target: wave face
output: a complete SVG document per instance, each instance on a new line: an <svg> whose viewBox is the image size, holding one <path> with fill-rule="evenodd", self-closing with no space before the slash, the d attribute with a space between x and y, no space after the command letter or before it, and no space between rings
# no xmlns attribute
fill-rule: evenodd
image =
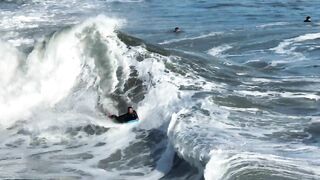
<svg viewBox="0 0 320 180"><path fill-rule="evenodd" d="M126 179L158 179L169 173L171 177L178 178L175 173L170 171L175 162L184 162L177 156L166 134L171 115L184 104L182 100L191 94L180 94L178 85L172 82L173 78L178 83L187 82L184 76L171 70L182 58L175 56L166 56L166 51L159 53L144 45L129 46L130 37L122 33L116 31L116 27L121 25L121 21L100 16L95 18L89 19L82 23L58 31L36 43L32 50L29 54L25 54L6 42L0 43L3 56L1 74L2 79L0 104L1 110L1 149L1 178L78 178L115 179L119 177ZM123 113L128 105L136 107L142 120L139 124L120 125L114 123L106 117L107 112L114 113ZM191 176L200 177L201 172L191 171ZM192 168L187 163L184 168Z"/></svg>
<svg viewBox="0 0 320 180"><path fill-rule="evenodd" d="M217 180L278 179L320 179L320 113L319 34L315 29L316 24L300 24L290 21L297 11L303 12L302 5L290 1L286 3L270 2L263 4L253 1L234 3L200 1L188 1L184 3L143 1L144 0L76 1L31 1L0 1L1 15L0 74L0 178L5 179L133 179L192 180L196 179ZM128 105L137 109L141 122L134 124L116 124L107 118L107 113L123 114ZM263 20L255 17L264 16L276 7L292 16L278 20L270 16ZM177 34L170 33L164 22L183 25L184 32ZM198 22L185 18L199 13ZM304 8L311 10L314 4L306 3ZM225 13L223 18L218 12L234 12L232 16ZM210 16L214 22L208 23ZM242 24L249 24L246 29ZM198 29L193 27L201 24Z"/></svg>

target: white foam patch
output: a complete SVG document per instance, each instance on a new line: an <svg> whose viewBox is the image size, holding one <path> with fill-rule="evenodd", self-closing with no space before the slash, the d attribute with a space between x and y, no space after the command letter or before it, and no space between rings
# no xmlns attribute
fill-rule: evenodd
<svg viewBox="0 0 320 180"><path fill-rule="evenodd" d="M304 58L303 54L293 51L296 49L296 45L305 41L311 40L315 40L320 38L320 33L308 33L310 34L306 34L293 38L287 39L283 41L277 46L273 48L269 49L274 51L277 53L282 54L293 55L300 59Z"/></svg>
<svg viewBox="0 0 320 180"><path fill-rule="evenodd" d="M287 98L304 98L312 100L316 100L316 101L320 100L320 96L316 94L307 93L301 92L285 92L269 91L265 92L253 91L240 90L242 91L235 91L233 92L238 93L242 95L249 96L254 96L267 97L271 98L273 97L280 98L278 97Z"/></svg>
<svg viewBox="0 0 320 180"><path fill-rule="evenodd" d="M289 23L287 22L275 22L271 23L268 23L256 26L258 28L264 28L278 26L282 26L289 25Z"/></svg>
<svg viewBox="0 0 320 180"><path fill-rule="evenodd" d="M20 39L28 39L32 36L37 36L36 38L40 37L44 35L41 30L47 27L51 28L53 26L64 26L72 24L73 25L79 22L85 20L82 18L86 18L89 16L83 16L83 14L92 14L96 15L97 10L101 8L102 2L97 1L81 0L63 0L57 1L49 0L43 1L33 0L28 1L20 1L16 2L14 1L9 3L17 4L15 10L5 10L0 13L0 25L2 30L4 30L1 38L6 41L11 40L13 45L17 46L26 45L30 45L28 41L23 41ZM7 38L8 34L10 34L13 32L20 34L18 35ZM37 27L41 31L38 32ZM35 31L37 34L33 35ZM45 34L47 31L43 31Z"/></svg>
<svg viewBox="0 0 320 180"><path fill-rule="evenodd" d="M193 37L188 37L176 39L168 40L164 41L158 44L169 44L182 41L191 40L201 39L203 38L215 36L223 34L223 32L212 32L207 34L206 34Z"/></svg>
<svg viewBox="0 0 320 180"><path fill-rule="evenodd" d="M18 38L16 39L11 39L7 41L10 42L12 45L17 47L23 45L33 45L35 43L33 39Z"/></svg>
<svg viewBox="0 0 320 180"><path fill-rule="evenodd" d="M149 58L145 59L141 62L133 61L128 59L129 63L129 66L134 65L139 71L139 78L143 80L148 87L148 92L145 97L138 105L138 110L140 117L142 120L141 128L151 129L152 128L156 128L160 126L165 122L170 122L172 114L178 112L182 107L186 105L186 99L191 96L194 92L190 92L182 93L179 89L181 85L185 85L185 86L197 84L203 84L201 87L206 90L210 90L217 89L221 88L221 85L210 83L204 84L205 80L199 77L195 79L187 78L183 75L171 72L167 72L167 70L164 63L171 63L177 65L175 61L179 61L173 57L167 57L151 54ZM142 47L132 47L131 52L132 53L138 52L142 54L148 52ZM189 74L192 75L191 69Z"/></svg>
<svg viewBox="0 0 320 180"><path fill-rule="evenodd" d="M82 24L64 32L55 35L49 40L45 46L41 43L37 44L33 51L25 60L20 58L18 51L11 47L4 45L1 49L5 55L1 60L2 66L0 73L4 82L0 86L0 115L0 123L9 125L20 119L29 117L32 113L34 108L38 107L41 109L48 107L49 108L53 106L64 98L70 93L72 88L76 85L84 64L89 64L93 60L84 55L82 39L78 35L87 27L94 26L97 21L100 23L100 32L107 35L116 37L114 30L115 26L120 26L115 20L100 17L95 20L89 20ZM115 62L121 52L113 52L110 56ZM111 77L116 84L116 72L114 71ZM25 67L19 66L19 63L23 63L26 62ZM86 77L81 77L86 81L91 81ZM110 40L110 44L117 44L117 43Z"/></svg>
<svg viewBox="0 0 320 180"><path fill-rule="evenodd" d="M232 48L232 46L227 44L225 45L223 45L215 47L207 51L208 54L214 56L220 56L224 54L222 53Z"/></svg>
<svg viewBox="0 0 320 180"><path fill-rule="evenodd" d="M205 180L217 180L222 179L224 174L227 170L229 168L225 158L226 154L225 153L224 155L222 150L212 150L210 153L211 157L209 161L206 165L204 172L204 176Z"/></svg>
<svg viewBox="0 0 320 180"><path fill-rule="evenodd" d="M16 49L8 44L4 42L0 41L0 53L2 57L0 61L0 76L1 86L6 87L4 86L8 86L10 82L14 81L14 77L20 72L16 72L16 69L18 69L20 65L22 59L24 58L22 53L21 53ZM1 90L4 91L3 87Z"/></svg>

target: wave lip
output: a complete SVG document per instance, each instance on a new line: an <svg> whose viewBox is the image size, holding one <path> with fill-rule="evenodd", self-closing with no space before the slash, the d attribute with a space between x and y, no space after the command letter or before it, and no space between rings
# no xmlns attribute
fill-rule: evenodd
<svg viewBox="0 0 320 180"><path fill-rule="evenodd" d="M282 179L320 179L319 169L318 168L319 164L313 164L303 161L304 160L288 159L283 158L273 155L264 154L242 153L238 153L234 155L227 155L227 153L220 150L216 150L211 152L212 157L206 166L205 172L204 176L206 180L238 179L245 179L249 178L256 179L269 179L273 178Z"/></svg>

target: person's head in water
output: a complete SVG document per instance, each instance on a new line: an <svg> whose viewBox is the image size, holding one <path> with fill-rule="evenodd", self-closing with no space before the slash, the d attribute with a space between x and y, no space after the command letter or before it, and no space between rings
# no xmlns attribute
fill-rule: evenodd
<svg viewBox="0 0 320 180"><path fill-rule="evenodd" d="M305 22L311 22L311 17L309 16L308 15L304 21Z"/></svg>
<svg viewBox="0 0 320 180"><path fill-rule="evenodd" d="M181 31L179 27L175 27L174 32L180 32Z"/></svg>
<svg viewBox="0 0 320 180"><path fill-rule="evenodd" d="M133 107L128 107L128 113L130 114L134 113Z"/></svg>

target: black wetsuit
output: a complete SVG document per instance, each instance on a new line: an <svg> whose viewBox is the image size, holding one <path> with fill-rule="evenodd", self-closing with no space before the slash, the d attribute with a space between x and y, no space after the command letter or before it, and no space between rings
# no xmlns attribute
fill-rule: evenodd
<svg viewBox="0 0 320 180"><path fill-rule="evenodd" d="M121 123L125 123L129 121L138 119L138 115L137 115L136 111L132 111L134 112L132 114L128 113L121 115L122 116L111 115L110 118L114 119L118 122Z"/></svg>

